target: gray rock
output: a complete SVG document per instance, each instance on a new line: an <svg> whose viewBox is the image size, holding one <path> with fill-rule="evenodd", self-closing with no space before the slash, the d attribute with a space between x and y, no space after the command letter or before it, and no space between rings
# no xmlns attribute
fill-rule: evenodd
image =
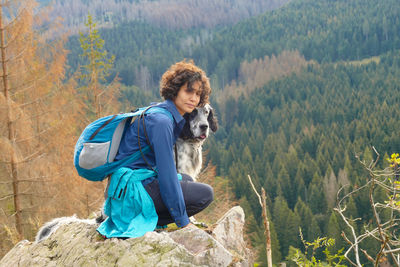
<svg viewBox="0 0 400 267"><path fill-rule="evenodd" d="M236 256L237 260L236 266L250 266L249 262L252 261L252 255L251 250L247 248L243 238L243 228L245 221L245 215L243 210L240 206L236 206L231 209L216 223L212 232L213 237L223 246L230 251L232 255Z"/></svg>
<svg viewBox="0 0 400 267"><path fill-rule="evenodd" d="M171 232L164 231L159 233L155 232L148 232L142 237L123 240L114 238L104 240L96 231L97 225L89 223L85 220L72 220L59 226L48 238L38 242L21 241L0 260L0 266L108 266L252 266L250 254L243 241L244 212L240 207L234 207L214 226L212 235L194 226L191 226Z"/></svg>

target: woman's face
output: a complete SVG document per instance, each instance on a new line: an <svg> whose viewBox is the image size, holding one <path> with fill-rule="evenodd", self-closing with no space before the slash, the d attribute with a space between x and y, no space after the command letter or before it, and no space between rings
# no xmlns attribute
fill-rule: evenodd
<svg viewBox="0 0 400 267"><path fill-rule="evenodd" d="M188 89L187 87L187 83L184 84L180 89L174 101L176 107L178 111L181 115L192 112L198 105L200 101L201 91L201 82L199 81L195 81L192 85L192 90Z"/></svg>

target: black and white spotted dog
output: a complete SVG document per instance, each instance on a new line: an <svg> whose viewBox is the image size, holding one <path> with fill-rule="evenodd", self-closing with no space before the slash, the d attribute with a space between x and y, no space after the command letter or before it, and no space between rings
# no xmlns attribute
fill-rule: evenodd
<svg viewBox="0 0 400 267"><path fill-rule="evenodd" d="M177 153L175 157L177 161L177 169L178 173L183 173L189 175L195 180L200 172L202 165L202 145L208 136L209 136L210 130L214 132L217 130L218 124L212 108L208 103L203 107L198 107L192 112L184 115L186 122L180 136L176 142L176 149ZM68 217L57 218L47 223L41 227L36 236L35 241L40 242L48 238L60 225L67 224L74 222L84 222L88 224L98 224L105 220L106 216L102 211L100 216L95 219L90 220L80 219L74 216ZM192 222L196 221L192 217Z"/></svg>
<svg viewBox="0 0 400 267"><path fill-rule="evenodd" d="M218 129L218 124L212 108L208 103L203 107L199 107L190 113L185 114L184 116L186 123L179 137L176 142L175 158L177 166L177 172L186 174L190 176L195 180L200 172L202 165L202 146L204 142L209 135L210 131L214 132Z"/></svg>

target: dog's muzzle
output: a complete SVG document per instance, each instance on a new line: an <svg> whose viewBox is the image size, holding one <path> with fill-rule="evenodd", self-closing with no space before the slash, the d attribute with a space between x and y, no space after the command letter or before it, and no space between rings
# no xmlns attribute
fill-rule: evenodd
<svg viewBox="0 0 400 267"><path fill-rule="evenodd" d="M207 134L208 128L209 126L207 124L203 124L199 126L199 127L201 131L201 133L199 137L196 138L203 140L207 138Z"/></svg>

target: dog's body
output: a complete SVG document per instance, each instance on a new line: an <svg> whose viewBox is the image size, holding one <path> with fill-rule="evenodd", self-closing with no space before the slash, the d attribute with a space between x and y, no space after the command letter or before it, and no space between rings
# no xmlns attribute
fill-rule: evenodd
<svg viewBox="0 0 400 267"><path fill-rule="evenodd" d="M186 174L190 176L195 180L200 172L202 165L202 145L209 135L210 129L214 132L216 131L218 126L216 118L213 113L212 107L207 103L205 106L196 108L193 112L184 115L186 122L179 138L177 139L176 144L175 158L177 166L177 172Z"/></svg>
<svg viewBox="0 0 400 267"><path fill-rule="evenodd" d="M62 217L53 219L53 220L46 223L41 227L36 235L35 240L37 243L42 241L46 239L59 228L59 226L71 223L78 222L84 223L92 225L98 224L97 223L95 219L81 219L77 218L74 214L74 216L68 217Z"/></svg>
<svg viewBox="0 0 400 267"><path fill-rule="evenodd" d="M182 139L178 139L176 142L177 152L178 155L177 160L177 172L186 174L190 176L195 180L200 172L202 165L202 145L203 141L197 142L186 141Z"/></svg>

